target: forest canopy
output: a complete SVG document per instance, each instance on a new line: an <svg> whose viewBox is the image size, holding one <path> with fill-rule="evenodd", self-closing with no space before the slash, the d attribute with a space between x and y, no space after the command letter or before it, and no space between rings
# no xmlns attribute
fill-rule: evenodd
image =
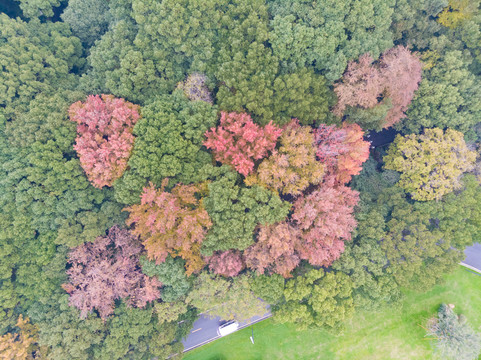
<svg viewBox="0 0 481 360"><path fill-rule="evenodd" d="M427 291L455 269L467 248L481 236L481 9L477 1L379 0L157 0L18 0L17 16L0 13L0 343L0 357L15 354L20 359L148 359L181 358L184 340L200 313L241 321L265 313L268 304L275 322L294 324L298 329L325 328L334 333L358 310L396 305L406 291ZM385 140L386 131L397 135L393 141ZM383 141L370 144L371 135Z"/></svg>

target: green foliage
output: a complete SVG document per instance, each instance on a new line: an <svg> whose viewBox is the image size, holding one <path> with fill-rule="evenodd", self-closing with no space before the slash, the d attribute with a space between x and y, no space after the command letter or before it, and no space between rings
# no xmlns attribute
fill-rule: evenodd
<svg viewBox="0 0 481 360"><path fill-rule="evenodd" d="M186 295L190 289L191 285L187 278L186 273L185 275L184 261L178 257L174 259L169 255L164 263L158 264L152 261L148 261L144 256L140 261L142 268L142 272L151 277L156 276L159 281L163 284L161 295L162 300L168 302L173 302Z"/></svg>
<svg viewBox="0 0 481 360"><path fill-rule="evenodd" d="M114 315L105 322L92 313L86 320L79 320L79 311L67 305L68 299L64 294L48 300L43 304L39 303L31 309L30 314L39 326L40 330L39 343L44 346L50 346L49 358L60 359L147 359L154 357L165 358L172 354L182 351L182 345L176 337L176 322L160 324L151 306L145 309L131 309L122 304L117 308Z"/></svg>
<svg viewBox="0 0 481 360"><path fill-rule="evenodd" d="M251 288L256 296L262 299L270 304L276 304L282 299L285 282L285 279L281 275L277 274L273 274L269 276L263 275L254 276L250 279L251 283Z"/></svg>
<svg viewBox="0 0 481 360"><path fill-rule="evenodd" d="M279 68L279 60L265 44L269 37L267 6L263 0L256 0L247 3L241 0L235 0L222 19L222 26L220 33L219 53L216 63L215 77L220 85L217 95L217 99L220 109L227 111L247 112L253 115L263 126L271 120L278 124L286 124L293 117L299 118L302 124L320 123L327 118L328 106L333 102L333 97L326 87L324 78L306 69L299 69L299 71L281 72Z"/></svg>
<svg viewBox="0 0 481 360"><path fill-rule="evenodd" d="M423 49L427 48L432 37L441 31L442 27L439 23L435 21L435 18L443 9L448 4L448 0L420 0L416 1L406 0L397 0L394 10L392 18L391 30L395 41L399 41L408 46L414 46L418 49Z"/></svg>
<svg viewBox="0 0 481 360"><path fill-rule="evenodd" d="M185 74L196 71L205 72L210 76L210 66L214 60L217 50L218 32L226 6L225 2L217 0L198 1L188 0L169 0L158 3L144 0L132 0L132 17L138 25L139 30L135 40L135 46L152 61L156 69L169 79L183 80Z"/></svg>
<svg viewBox="0 0 481 360"><path fill-rule="evenodd" d="M304 274L287 281L284 291L285 302L279 305L274 308L274 321L281 323L289 322L295 324L299 330L315 327L325 326L331 328L337 326L343 321L351 316L354 310L354 304L351 296L352 290L352 282L346 274L331 272L327 273L322 269L312 269Z"/></svg>
<svg viewBox="0 0 481 360"><path fill-rule="evenodd" d="M384 121L385 118L391 108L392 104L389 98L384 102L377 105L371 108L365 109L358 107L347 106L343 117L347 122L359 124L363 129L372 129L376 131L382 130Z"/></svg>
<svg viewBox="0 0 481 360"><path fill-rule="evenodd" d="M154 308L157 315L160 323L169 322L177 321L179 317L184 314L188 312L188 305L183 302L179 301L177 302L166 302L158 303L154 304Z"/></svg>
<svg viewBox="0 0 481 360"><path fill-rule="evenodd" d="M87 241L92 241L112 225L123 221L124 217L120 213L120 205L112 201L113 196L112 191L97 191L88 182L73 149L75 135L74 124L67 119L68 100L59 95L52 97L40 96L31 103L29 112L22 115L19 124L15 121L8 124L4 132L1 136L3 164L0 187L5 195L3 201L14 202L17 210L31 216L32 225L40 233L59 229L55 242L73 247Z"/></svg>
<svg viewBox="0 0 481 360"><path fill-rule="evenodd" d="M481 96L481 87L469 70L465 59L459 50L448 51L438 60L431 69L424 69L423 78L407 113L408 118L401 122L399 128L407 132L414 132L419 133L423 127L427 128L434 127L444 128L448 127L464 133L473 127L478 122L481 115L481 104L478 100Z"/></svg>
<svg viewBox="0 0 481 360"><path fill-rule="evenodd" d="M72 33L76 36L88 47L92 46L94 42L100 38L107 30L108 25L112 18L109 9L108 3L102 0L69 0L68 4L61 16L63 21L70 26Z"/></svg>
<svg viewBox="0 0 481 360"><path fill-rule="evenodd" d="M182 182L189 183L202 180L199 170L203 166L212 163L210 154L201 149L204 138L204 133L217 122L217 109L208 103L200 101L192 102L187 100L181 90L177 90L171 95L160 97L142 108L142 117L135 126L133 132L136 138L131 156L128 163L130 168L114 185L117 200L125 204L139 203L142 189L150 181L159 186L165 177L173 178L172 183Z"/></svg>
<svg viewBox="0 0 481 360"><path fill-rule="evenodd" d="M264 303L255 296L250 287L250 275L242 275L235 278L231 281L216 275L211 275L206 272L202 272L195 281L193 289L189 294L186 301L197 308L201 312L209 311L205 314L210 317L214 317L218 316L225 320L234 319L240 321L244 321L254 316L263 314L267 311Z"/></svg>
<svg viewBox="0 0 481 360"><path fill-rule="evenodd" d="M22 10L24 16L28 18L34 18L42 16L49 17L54 16L53 7L59 7L64 0L15 0L20 2L20 7Z"/></svg>
<svg viewBox="0 0 481 360"><path fill-rule="evenodd" d="M30 111L22 114L15 121L0 124L0 191L3 195L0 199L0 220L3 229L0 240L1 273L0 286L0 303L2 323L2 332L10 325L14 311L24 311L35 301L52 293L65 281L64 275L67 249L59 245L76 246L86 241L92 241L113 224L124 222L120 205L112 201L112 192L97 191L88 182L73 151L75 135L74 124L67 119L67 110L70 102L77 94L66 94L53 96L40 95L30 104Z"/></svg>
<svg viewBox="0 0 481 360"><path fill-rule="evenodd" d="M346 0L339 1L329 0L314 2L295 0L270 0L269 4L273 19L271 23L272 30L268 37L272 45L274 56L278 57L283 68L291 70L311 65L324 74L329 81L333 81L339 78L346 68L348 61L368 52L376 59L382 51L392 47L392 36L389 30L395 1L374 0L364 0L360 1Z"/></svg>
<svg viewBox="0 0 481 360"><path fill-rule="evenodd" d="M420 135L411 134L404 137L398 135L390 147L388 152L384 159L386 169L395 170L401 172L399 185L411 194L413 199L423 201L439 199L446 194L461 187L459 179L464 172L472 170L477 154L467 148L462 133L448 128L445 133L440 129L425 129L424 133Z"/></svg>
<svg viewBox="0 0 481 360"><path fill-rule="evenodd" d="M401 298L401 293L399 287L387 271L389 264L385 254L377 242L385 236L385 222L381 213L376 209L372 209L367 206L363 206L356 216L358 224L356 235L352 242L347 244L344 252L341 256L339 260L333 263L333 269L340 271L348 275L353 283L353 297L355 306L360 309L365 309L378 308L384 304L395 302Z"/></svg>
<svg viewBox="0 0 481 360"><path fill-rule="evenodd" d="M82 86L86 89L99 93L110 93L118 97L124 98L135 103L141 102L153 95L165 92L169 87L168 82L158 73L153 64L143 53L134 47L133 43L136 33L136 26L128 19L122 19L114 24L90 50L88 61L91 68L87 76L82 77Z"/></svg>
<svg viewBox="0 0 481 360"><path fill-rule="evenodd" d="M15 20L2 13L0 17L0 32L2 40L0 44L0 62L2 69L0 76L0 106L5 108L5 114L8 120L26 110L31 100L39 93L51 93L75 86L77 80L75 76L71 74L73 68L82 65L81 52L81 43L77 38L72 37L67 25L60 23L41 23L37 20L32 20L27 23L19 19Z"/></svg>
<svg viewBox="0 0 481 360"><path fill-rule="evenodd" d="M238 174L231 173L209 184L209 194L204 200L204 206L212 220L213 225L202 244L201 252L210 256L215 250L223 250L236 249L243 250L253 243L253 234L255 227L259 224L271 224L283 220L288 214L291 204L280 199L278 195L269 190L255 185L251 187L239 187L238 182Z"/></svg>

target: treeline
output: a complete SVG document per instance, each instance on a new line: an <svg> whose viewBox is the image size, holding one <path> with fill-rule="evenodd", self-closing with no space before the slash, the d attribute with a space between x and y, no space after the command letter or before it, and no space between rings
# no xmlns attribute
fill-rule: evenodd
<svg viewBox="0 0 481 360"><path fill-rule="evenodd" d="M188 334L199 312L239 321L264 312L270 303L274 321L294 323L300 329L323 326L335 332L357 310L397 304L406 289L426 290L442 280L463 258L463 250L481 236L481 204L479 152L481 111L480 88L481 13L478 2L466 0L353 0L308 2L301 0L158 0L20 0L24 20L0 15L0 234L0 355L6 358L93 359L152 359L183 353L181 339ZM401 133L388 148L371 149L366 133L392 127ZM66 6L58 22L53 13L57 6Z"/></svg>

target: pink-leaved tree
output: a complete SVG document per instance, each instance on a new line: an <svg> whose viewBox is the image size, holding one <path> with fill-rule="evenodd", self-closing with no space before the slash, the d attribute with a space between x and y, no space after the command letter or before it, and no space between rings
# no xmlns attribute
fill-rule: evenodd
<svg viewBox="0 0 481 360"><path fill-rule="evenodd" d="M140 117L139 106L110 95L89 95L85 102L78 101L69 107L69 116L71 120L77 123L77 136L74 148L77 152L82 166L90 182L96 187L111 186L116 179L120 178L127 167L127 163L131 153L135 139L132 133L133 127Z"/></svg>
<svg viewBox="0 0 481 360"><path fill-rule="evenodd" d="M114 226L108 232L107 236L99 237L93 242L87 242L75 248L70 252L68 261L71 266L67 271L69 283L61 285L70 295L69 304L81 310L81 317L84 318L95 309L104 320L113 313L116 299L124 299L129 306L143 307L149 302L159 298L161 283L155 278L150 278L141 272L138 258L143 249L139 239L127 230Z"/></svg>
<svg viewBox="0 0 481 360"><path fill-rule="evenodd" d="M321 124L315 131L315 139L317 146L317 158L326 165L326 174L324 178L324 183L339 184L344 184L349 182L353 175L359 174L362 169L362 164L369 158L369 153L370 143L363 139L364 133L359 125L353 124L343 123L342 127L338 128L334 125L327 125Z"/></svg>
<svg viewBox="0 0 481 360"><path fill-rule="evenodd" d="M391 105L382 122L382 128L388 128L405 117L405 113L421 80L422 65L418 57L403 46L397 46L384 52L377 63L369 54L361 55L358 60L349 62L347 69L340 82L334 85L334 89L339 101L333 109L333 113L338 116L343 116L347 106L364 109L370 109L385 103L389 99Z"/></svg>
<svg viewBox="0 0 481 360"><path fill-rule="evenodd" d="M341 255L344 250L344 242L351 240L351 233L357 224L353 214L354 206L358 203L359 197L359 193L352 189L343 185L332 187L324 185L307 195L299 198L294 202L294 210L291 218L293 225L301 231L301 240L296 243L296 251L300 258L309 261L312 265L319 266L328 266Z"/></svg>
<svg viewBox="0 0 481 360"><path fill-rule="evenodd" d="M212 128L205 133L207 140L203 143L207 148L212 150L216 160L222 163L231 165L240 173L245 176L252 172L255 164L254 161L259 160L267 156L269 152L275 148L277 140L283 131L270 122L266 126L262 127L254 123L249 115L245 113L225 112L221 112L220 126L216 128Z"/></svg>
<svg viewBox="0 0 481 360"><path fill-rule="evenodd" d="M300 258L295 250L298 242L300 241L300 232L297 228L286 222L283 222L272 225L261 225L259 231L257 238L257 242L245 250L244 254L247 266L263 275L266 270L270 273L278 273L286 278L291 277L291 271L300 263Z"/></svg>
<svg viewBox="0 0 481 360"><path fill-rule="evenodd" d="M227 250L229 251L217 252L211 256L206 259L209 264L210 270L219 275L227 277L231 277L236 276L245 268L245 264L243 259L242 254L239 250Z"/></svg>

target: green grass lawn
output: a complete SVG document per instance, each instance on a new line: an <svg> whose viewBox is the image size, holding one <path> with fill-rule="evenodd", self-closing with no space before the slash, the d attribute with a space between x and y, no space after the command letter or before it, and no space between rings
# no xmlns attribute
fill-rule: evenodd
<svg viewBox="0 0 481 360"><path fill-rule="evenodd" d="M253 326L255 342L254 346L250 341L251 327L247 328L195 350L186 353L184 359L188 360L279 359L333 359L360 360L364 359L375 360L402 359L436 359L432 354L430 342L424 339L425 331L419 325L425 325L427 319L435 313L442 302L456 304L455 312L465 314L471 326L481 332L481 277L461 267L455 273L449 276L443 285L437 286L430 291L422 294L410 293L402 304L395 307L386 308L378 312L360 312L347 324L343 333L335 337L323 330L313 330L297 332L293 326L273 324L270 318Z"/></svg>

